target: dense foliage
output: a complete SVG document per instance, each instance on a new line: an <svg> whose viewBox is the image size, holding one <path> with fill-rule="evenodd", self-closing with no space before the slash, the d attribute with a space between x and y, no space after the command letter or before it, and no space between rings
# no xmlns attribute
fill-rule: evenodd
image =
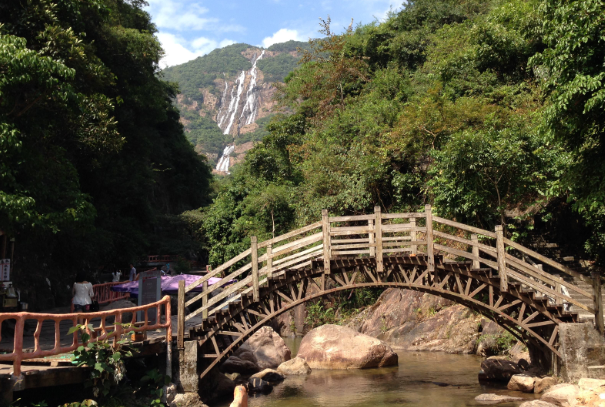
<svg viewBox="0 0 605 407"><path fill-rule="evenodd" d="M375 204L387 211L419 210L430 202L438 214L489 229L505 223L508 235L530 245L535 239L557 239L565 251L602 260L605 243L604 179L603 152L604 55L603 32L605 1L520 0L416 0L405 3L401 11L390 15L384 22L360 26L336 36L330 29L330 20L322 21L324 38L310 41L301 66L285 78L286 85L279 86L279 104L295 114L275 117L267 127L269 134L248 154L244 163L222 184L214 204L204 212L203 230L208 239L211 263L220 263L248 245L251 234L263 239L318 219L324 207L334 214L357 214L371 212Z"/></svg>
<svg viewBox="0 0 605 407"><path fill-rule="evenodd" d="M184 136L178 113L172 104L176 89L157 78L158 64L162 51L148 14L141 9L142 1L104 0L45 0L39 1L8 0L0 2L0 229L16 240L14 279L31 303L52 302L53 297L65 299L70 293L64 287L72 283L75 271L94 271L100 266L127 267L128 262L156 247L161 238L156 221L163 216L199 207L208 201L210 170L206 163L196 154Z"/></svg>

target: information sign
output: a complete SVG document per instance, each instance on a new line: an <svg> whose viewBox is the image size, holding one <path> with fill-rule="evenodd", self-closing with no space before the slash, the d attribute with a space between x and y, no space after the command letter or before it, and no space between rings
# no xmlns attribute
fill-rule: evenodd
<svg viewBox="0 0 605 407"><path fill-rule="evenodd" d="M151 270L153 271L143 272L139 274L138 305L144 305L159 301L161 298L161 271L157 270ZM157 321L156 309L148 309L148 318L149 324L155 324ZM137 321L144 321L144 311L139 311L137 317Z"/></svg>

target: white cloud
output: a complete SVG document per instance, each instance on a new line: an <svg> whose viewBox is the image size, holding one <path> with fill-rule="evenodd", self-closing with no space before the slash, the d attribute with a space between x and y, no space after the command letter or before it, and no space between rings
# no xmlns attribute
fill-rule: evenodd
<svg viewBox="0 0 605 407"><path fill-rule="evenodd" d="M285 42L290 40L303 41L307 40L301 36L297 30L288 29L282 28L269 37L264 38L262 41L262 45L266 48L274 44L279 43Z"/></svg>
<svg viewBox="0 0 605 407"><path fill-rule="evenodd" d="M209 30L223 32L241 32L245 31L245 27L237 24L222 24L218 18L210 17L207 15L209 10L194 2L186 0L149 0L147 10L153 17L153 21L158 28L179 31L196 31Z"/></svg>
<svg viewBox="0 0 605 407"><path fill-rule="evenodd" d="M161 68L182 64L198 57L206 54L217 48L226 46L234 43L234 41L227 39L218 42L214 40L203 37L197 38L191 41L187 41L183 37L168 33L160 32L157 36L165 52L165 55L160 62Z"/></svg>

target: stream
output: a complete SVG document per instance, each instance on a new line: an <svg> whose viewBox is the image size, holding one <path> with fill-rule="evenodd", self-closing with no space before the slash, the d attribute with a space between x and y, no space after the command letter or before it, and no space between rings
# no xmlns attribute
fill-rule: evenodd
<svg viewBox="0 0 605 407"><path fill-rule="evenodd" d="M505 386L479 384L477 376L482 358L474 355L449 354L437 352L411 352L399 351L399 365L395 367L357 370L313 370L309 376L290 376L276 386L270 394L251 397L248 404L251 407L297 407L307 406L328 407L350 407L412 406L417 407L448 406L481 406L474 399L478 394L486 393L507 394L532 400L536 398L533 394L526 394L507 390ZM285 338L286 343L290 348L294 358L300 343L300 338L293 339ZM517 406L521 403L502 403L500 407ZM229 407L230 401L216 405L218 407Z"/></svg>

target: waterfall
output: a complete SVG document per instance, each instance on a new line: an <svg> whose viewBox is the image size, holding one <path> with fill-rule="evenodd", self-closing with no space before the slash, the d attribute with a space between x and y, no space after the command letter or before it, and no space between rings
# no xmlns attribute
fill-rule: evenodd
<svg viewBox="0 0 605 407"><path fill-rule="evenodd" d="M222 110L226 99L228 89L228 85L227 80L224 73L223 73L225 84L223 93L221 99L221 105L219 109L219 111L217 115L217 123L219 127L221 127L227 116L227 114L223 114Z"/></svg>
<svg viewBox="0 0 605 407"><path fill-rule="evenodd" d="M229 106L228 114L232 114L228 125L223 134L229 134L234 121L237 109L244 86L245 79L246 75L244 70L241 74L236 83L238 84L237 91L237 95L235 99L232 98L231 102Z"/></svg>
<svg viewBox="0 0 605 407"><path fill-rule="evenodd" d="M220 158L216 167L216 170L220 172L228 172L230 160L230 154L234 151L235 147L234 145L229 145L227 146L226 146L221 157Z"/></svg>
<svg viewBox="0 0 605 407"><path fill-rule="evenodd" d="M251 124L254 120L256 116L257 112L257 107L255 104L256 93L253 91L256 85L257 75L257 62L263 58L265 50L263 50L258 58L254 60L253 65L250 71L251 80L250 81L246 97L246 102L242 111L240 118L244 117L247 111L250 113L245 123L247 125Z"/></svg>

